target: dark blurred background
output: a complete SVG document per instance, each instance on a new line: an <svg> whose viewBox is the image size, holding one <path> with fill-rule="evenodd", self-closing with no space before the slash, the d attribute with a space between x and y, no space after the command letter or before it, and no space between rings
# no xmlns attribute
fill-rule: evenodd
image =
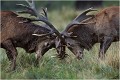
<svg viewBox="0 0 120 80"><path fill-rule="evenodd" d="M39 7L37 6L42 7L47 7L49 11L50 10L57 10L58 8L58 10L63 8L64 7L75 8L73 9L81 10L86 9L92 7L97 8L101 7L105 7L110 6L119 5L119 0L111 1L104 0L106 1L102 0L80 0L66 1L59 1L61 0L57 1L49 1L51 0L42 1L36 0L35 3L36 3L36 7ZM20 3L26 4L26 2L25 1L17 0L11 1L13 0L5 0L7 1L3 0L1 2L1 10L17 10L18 9L19 11L20 7L17 7L16 4L22 4Z"/></svg>

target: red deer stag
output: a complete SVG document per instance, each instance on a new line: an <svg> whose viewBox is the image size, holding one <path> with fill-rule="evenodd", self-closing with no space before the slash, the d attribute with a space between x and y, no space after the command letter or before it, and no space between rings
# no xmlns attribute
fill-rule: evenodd
<svg viewBox="0 0 120 80"><path fill-rule="evenodd" d="M11 62L11 70L14 70L16 66L16 58L18 53L17 52L16 47L20 47L24 49L28 52L31 53L36 52L36 63L38 63L39 59L40 58L51 48L55 46L55 44L54 44L56 36L58 36L61 40L62 38L60 34L55 28L48 20L47 15L47 11L46 9L42 9L43 11L44 12L39 15L35 7L33 0L31 1L28 0L27 3L28 3L30 7L27 6L22 4L20 4L18 5L27 9L24 11L19 12L22 13L27 13L31 15L36 17L38 19L23 18L25 17L17 17L19 16L15 13L11 11L2 11L0 12L1 18L1 39L0 44L1 42L1 48L4 48L6 51L7 56ZM34 21L41 21L47 24L44 25L39 25L32 23Z"/></svg>
<svg viewBox="0 0 120 80"><path fill-rule="evenodd" d="M99 58L104 59L105 55L105 54L107 50L110 46L112 42L120 41L119 40L119 7L115 6L114 7L110 7L106 8L99 12L95 15L87 15L88 12L95 11L91 9L91 8L87 10L78 16L67 26L65 30L64 30L61 34L63 38L64 36L65 42L62 41L58 38L56 42L59 42L56 47L59 54L64 54L60 52L64 50L65 50L65 45L71 50L78 59L81 59L83 56L83 50L85 49L90 50L95 43L100 43Z"/></svg>

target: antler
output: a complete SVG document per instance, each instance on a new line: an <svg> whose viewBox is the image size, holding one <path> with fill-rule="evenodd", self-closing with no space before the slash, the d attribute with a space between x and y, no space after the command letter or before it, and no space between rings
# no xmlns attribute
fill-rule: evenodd
<svg viewBox="0 0 120 80"><path fill-rule="evenodd" d="M81 24L89 24L89 23L83 23L84 21L91 19L94 15L87 15L87 13L91 12L91 11L98 11L92 8L90 8L84 11L83 13L77 16L70 24L67 25L66 29L62 32L65 33L67 30L70 29L71 27L75 25L81 25ZM67 36L67 37L74 37L74 36L71 36L71 34L70 35L67 32L65 36ZM76 37L76 36L75 37Z"/></svg>
<svg viewBox="0 0 120 80"><path fill-rule="evenodd" d="M26 0L27 4L28 3L30 7L27 6L22 4L18 4L18 5L23 7L27 9L25 11L21 11L18 13L27 13L32 15L33 16L37 17L37 19L31 19L27 18L27 20L22 23L37 21L41 21L47 24L49 26L48 30L49 28L53 34L54 33L62 40L64 40L58 30L56 30L56 29L48 20L47 12L47 8L42 8L43 11L44 12L39 15L36 8L35 7L34 1L33 0L31 1ZM42 35L43 35L43 34L42 33Z"/></svg>
<svg viewBox="0 0 120 80"><path fill-rule="evenodd" d="M19 11L18 13L27 13L31 14L31 15L39 18L39 15L35 7L34 1L33 0L31 1L26 0L26 2L30 5L28 6L27 6L23 4L18 4L16 5L21 6L27 10L23 11ZM30 6L30 7L29 8L29 6Z"/></svg>
<svg viewBox="0 0 120 80"><path fill-rule="evenodd" d="M90 8L86 10L81 14L79 15L72 21L76 21L81 22L81 21L94 16L95 15L85 15L88 13L92 11L98 11L92 8Z"/></svg>

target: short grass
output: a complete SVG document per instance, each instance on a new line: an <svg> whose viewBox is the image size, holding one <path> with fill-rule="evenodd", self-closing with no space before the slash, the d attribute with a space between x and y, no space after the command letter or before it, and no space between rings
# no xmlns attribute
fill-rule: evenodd
<svg viewBox="0 0 120 80"><path fill-rule="evenodd" d="M84 54L84 58L81 60L77 60L73 54L67 49L67 53L70 55L64 60L59 60L58 58L52 57L50 56L55 56L55 54L57 54L55 49L52 49L47 52L40 61L39 67L35 67L33 66L35 59L34 53L32 54L26 53L23 49L19 48L17 48L18 52L17 62L17 66L15 71L7 72L7 70L9 67L10 62L6 56L5 52L2 48L0 53L1 71L1 79L118 79L119 77L119 43L117 42L118 43L113 43L106 53L106 59L102 61L98 59L99 44L97 44L91 49L93 50L87 51L85 49ZM59 31L65 30L64 29L69 22L74 19L75 16L79 14L79 11L75 11L74 9L64 7L60 10L62 11L57 10L49 12L48 13L49 18L51 22Z"/></svg>

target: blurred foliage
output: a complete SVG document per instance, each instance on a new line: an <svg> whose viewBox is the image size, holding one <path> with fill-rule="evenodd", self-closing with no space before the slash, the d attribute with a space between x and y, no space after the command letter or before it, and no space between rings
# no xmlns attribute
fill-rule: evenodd
<svg viewBox="0 0 120 80"><path fill-rule="evenodd" d="M35 3L37 8L43 7L47 7L49 11L50 10L60 10L64 7L68 7L74 9L75 9L76 1L77 0L67 1L62 1L58 0L57 2L57 0L53 1L46 0L44 1L40 1L36 0ZM1 3L2 8L0 9L5 10L18 10L22 8L19 7L15 5L17 4L28 4L24 1L18 0L2 0ZM102 2L102 6L100 7L112 6L117 5L118 7L119 3L119 0L112 1L106 0ZM88 5L84 5L83 3L82 7L86 6ZM86 2L87 4L87 1Z"/></svg>
<svg viewBox="0 0 120 80"><path fill-rule="evenodd" d="M119 0L109 1L105 0L107 1L104 1L103 5L104 7L111 6L119 6Z"/></svg>
<svg viewBox="0 0 120 80"><path fill-rule="evenodd" d="M62 7L66 6L67 7L73 7L74 5L74 1L35 1L36 6L37 8L40 7L38 8L43 7L47 7L49 11L50 10L54 10L58 9L59 11ZM19 11L20 7L16 6L16 4L28 4L24 1L1 1L2 8L0 9L5 10L17 10L18 9Z"/></svg>

